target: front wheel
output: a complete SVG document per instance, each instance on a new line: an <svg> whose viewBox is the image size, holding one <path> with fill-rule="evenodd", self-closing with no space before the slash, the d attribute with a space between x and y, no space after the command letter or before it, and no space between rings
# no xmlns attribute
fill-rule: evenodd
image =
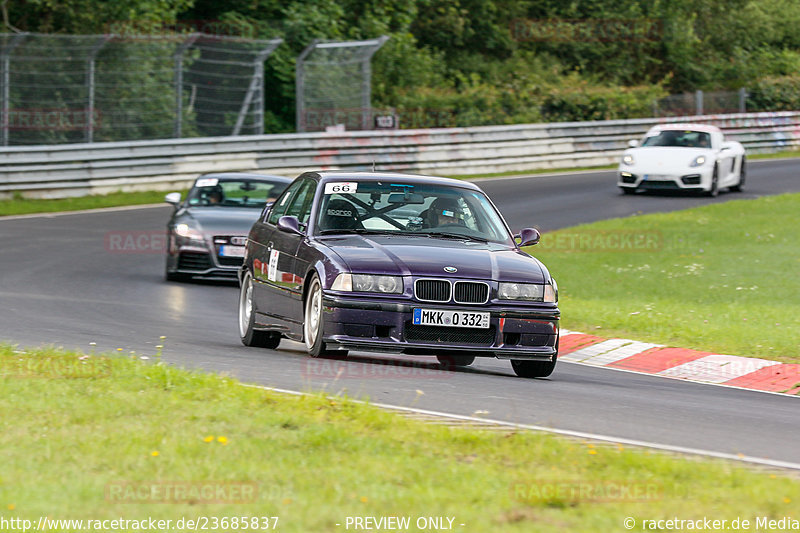
<svg viewBox="0 0 800 533"><path fill-rule="evenodd" d="M711 184L710 189L706 191L706 195L710 197L716 197L719 191L718 180L718 165L715 165L712 176Z"/></svg>
<svg viewBox="0 0 800 533"><path fill-rule="evenodd" d="M730 187L730 190L734 192L742 192L745 183L746 175L746 158L743 154L740 166L740 174L738 183L735 185Z"/></svg>
<svg viewBox="0 0 800 533"><path fill-rule="evenodd" d="M254 329L255 317L253 302L253 283L251 274L248 272L243 276L240 292L238 317L240 338L242 343L247 346L268 348L271 349L277 348L281 340L281 335L276 332L272 332L258 331Z"/></svg>
<svg viewBox="0 0 800 533"><path fill-rule="evenodd" d="M525 378L541 378L550 376L555 368L557 360L557 356L554 356L552 361L538 361L516 360L511 360L512 367L517 376Z"/></svg>
<svg viewBox="0 0 800 533"><path fill-rule="evenodd" d="M327 350L323 341L323 314L322 291L319 277L315 272L312 276L305 303L304 320L304 340L308 353L313 357L324 357L336 359L344 359L347 355L347 351L341 350L337 351L333 350Z"/></svg>

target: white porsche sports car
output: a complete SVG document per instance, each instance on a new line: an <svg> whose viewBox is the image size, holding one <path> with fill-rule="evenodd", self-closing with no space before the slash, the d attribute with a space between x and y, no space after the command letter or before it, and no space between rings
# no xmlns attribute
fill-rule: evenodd
<svg viewBox="0 0 800 533"><path fill-rule="evenodd" d="M628 142L630 147L624 152L619 168L618 185L624 194L632 194L638 190L685 190L702 191L709 196L716 196L721 188L728 187L731 191L740 192L745 182L746 172L745 150L739 142L725 140L722 131L714 126L684 123L660 125L649 129L640 145L636 140Z"/></svg>

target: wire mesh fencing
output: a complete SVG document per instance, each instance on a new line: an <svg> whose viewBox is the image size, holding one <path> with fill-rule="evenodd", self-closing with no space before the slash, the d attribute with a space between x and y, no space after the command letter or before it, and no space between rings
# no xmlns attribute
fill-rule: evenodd
<svg viewBox="0 0 800 533"><path fill-rule="evenodd" d="M202 34L146 36L124 35L53 35L21 33L0 35L0 145L47 144L249 134L263 133L264 62L282 40L259 40Z"/></svg>
<svg viewBox="0 0 800 533"><path fill-rule="evenodd" d="M653 103L653 116L658 117L684 116L735 113L744 113L747 109L747 93L744 88L737 91L699 91L670 95Z"/></svg>
<svg viewBox="0 0 800 533"><path fill-rule="evenodd" d="M314 40L296 60L296 126L298 132L321 131L331 127L341 127L347 130L362 130L373 129L374 125L371 104L371 58L388 39L387 35L377 39L361 41L328 41Z"/></svg>

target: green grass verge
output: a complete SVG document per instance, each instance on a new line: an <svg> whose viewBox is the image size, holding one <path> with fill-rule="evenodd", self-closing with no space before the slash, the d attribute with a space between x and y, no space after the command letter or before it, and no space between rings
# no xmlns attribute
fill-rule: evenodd
<svg viewBox="0 0 800 533"><path fill-rule="evenodd" d="M129 358L72 353L46 349L24 351L0 344L0 506L3 518L106 519L159 519L176 521L181 518L279 516L278 530L290 532L344 531L347 516L455 517L453 530L478 532L623 531L623 519L633 517L640 526L643 519L731 519L796 515L800 492L799 480L773 474L759 473L729 463L686 459L616 446L595 445L544 434L466 430L428 425L342 398L331 399L320 396L289 396L239 385L234 379L178 369L152 360L147 363ZM167 488L189 483L198 490L193 501ZM213 494L219 503L208 503L200 491L202 486L225 487L227 492Z"/></svg>
<svg viewBox="0 0 800 533"><path fill-rule="evenodd" d="M17 215L39 213L45 213L125 206L160 203L164 202L165 191L143 191L139 192L122 192L103 195L91 195L79 197L58 199L29 199L18 197L6 200L0 200L0 216ZM181 191L184 198L187 191Z"/></svg>
<svg viewBox="0 0 800 533"><path fill-rule="evenodd" d="M788 194L751 200L739 200L663 214L654 214L604 221L544 234L540 244L528 250L544 261L559 283L563 327L605 336L616 336L730 354L757 356L800 363L800 238L797 231L797 215L800 211L800 194Z"/></svg>

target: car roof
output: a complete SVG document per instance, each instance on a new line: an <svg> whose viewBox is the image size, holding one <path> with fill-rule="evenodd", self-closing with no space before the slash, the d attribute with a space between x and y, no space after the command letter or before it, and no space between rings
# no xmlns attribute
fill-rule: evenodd
<svg viewBox="0 0 800 533"><path fill-rule="evenodd" d="M382 171L369 172L364 171L330 170L323 170L307 173L319 177L320 183L325 183L335 181L361 181L390 180L394 182L403 184L408 183L410 184L423 182L427 184L431 184L460 187L476 190L481 190L478 186L472 183L452 178L440 177L396 172Z"/></svg>
<svg viewBox="0 0 800 533"><path fill-rule="evenodd" d="M201 175L196 179L202 179L215 178L223 180L240 180L245 179L257 181L278 182L290 183L292 179L283 176L242 172L214 172Z"/></svg>
<svg viewBox="0 0 800 533"><path fill-rule="evenodd" d="M669 124L663 124L652 127L650 131L673 130L696 131L709 133L722 132L718 127L711 125L691 123L671 123Z"/></svg>

